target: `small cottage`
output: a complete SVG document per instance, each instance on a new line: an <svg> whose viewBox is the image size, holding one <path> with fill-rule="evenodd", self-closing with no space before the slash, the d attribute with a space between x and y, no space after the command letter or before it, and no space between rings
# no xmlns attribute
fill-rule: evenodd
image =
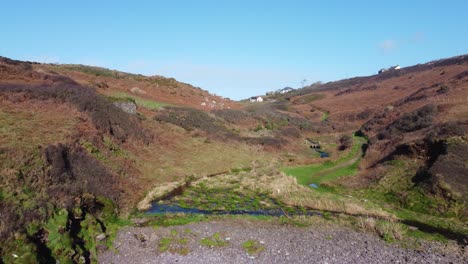
<svg viewBox="0 0 468 264"><path fill-rule="evenodd" d="M256 96L252 97L249 99L251 103L252 102L263 102L263 98L259 96Z"/></svg>
<svg viewBox="0 0 468 264"><path fill-rule="evenodd" d="M294 89L290 87L286 87L278 91L281 93L282 94L283 94L293 91Z"/></svg>

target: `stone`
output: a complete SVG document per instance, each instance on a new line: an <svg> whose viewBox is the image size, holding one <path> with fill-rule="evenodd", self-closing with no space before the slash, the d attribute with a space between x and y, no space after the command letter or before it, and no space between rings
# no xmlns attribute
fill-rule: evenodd
<svg viewBox="0 0 468 264"><path fill-rule="evenodd" d="M130 89L131 92L135 94L146 94L146 91L143 90L137 87L134 87Z"/></svg>
<svg viewBox="0 0 468 264"><path fill-rule="evenodd" d="M98 241L102 241L106 239L106 235L103 233L99 234L97 237L96 235L96 240Z"/></svg>
<svg viewBox="0 0 468 264"><path fill-rule="evenodd" d="M134 102L130 102L118 101L119 102L114 102L113 104L125 112L130 114L135 115L137 114L137 106Z"/></svg>

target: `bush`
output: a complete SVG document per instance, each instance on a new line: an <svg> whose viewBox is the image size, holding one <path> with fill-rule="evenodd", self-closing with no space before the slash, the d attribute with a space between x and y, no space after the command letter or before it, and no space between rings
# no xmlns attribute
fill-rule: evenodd
<svg viewBox="0 0 468 264"><path fill-rule="evenodd" d="M299 129L293 126L289 126L281 129L280 130L278 133L279 136L281 136L293 138L300 138L301 134Z"/></svg>
<svg viewBox="0 0 468 264"><path fill-rule="evenodd" d="M236 124L252 117L246 112L240 110L230 109L223 109L221 110L216 110L212 111L213 114L221 118L230 123Z"/></svg>
<svg viewBox="0 0 468 264"><path fill-rule="evenodd" d="M60 205L65 205L69 208L73 203L73 199L82 195L88 193L98 196L106 197L117 203L119 199L120 192L117 187L119 183L118 179L111 174L105 167L101 165L98 161L88 154L86 150L80 146L68 146L61 144L56 145L50 145L43 151L49 168L47 175L48 194Z"/></svg>
<svg viewBox="0 0 468 264"><path fill-rule="evenodd" d="M339 142L340 143L339 150L342 151L347 149L352 146L353 142L353 140L351 136L347 135L344 135L340 137Z"/></svg>
<svg viewBox="0 0 468 264"><path fill-rule="evenodd" d="M393 136L398 136L402 134L419 130L428 127L432 124L434 116L437 112L437 108L431 104L422 107L410 113L404 115L397 119L383 130L379 132L378 137L380 139L384 139L389 138Z"/></svg>
<svg viewBox="0 0 468 264"><path fill-rule="evenodd" d="M221 122L212 117L207 113L197 109L188 108L180 107L167 107L164 111L158 114L155 118L156 120L173 124L181 127L189 131L196 129L203 131L209 136L217 138L234 138L237 136L225 127Z"/></svg>
<svg viewBox="0 0 468 264"><path fill-rule="evenodd" d="M247 143L261 145L267 147L279 149L285 143L283 139L279 138L267 137L260 137L256 138L252 137L253 138L244 138Z"/></svg>
<svg viewBox="0 0 468 264"><path fill-rule="evenodd" d="M0 88L0 93L22 93L31 99L45 100L52 99L61 102L69 103L77 107L79 111L88 113L97 129L104 133L108 133L120 141L123 142L130 137L141 139L147 143L151 139L150 135L141 128L138 118L124 112L120 109L104 98L98 95L91 89L79 85L66 83L57 83L59 84L32 86L22 85L2 85Z"/></svg>

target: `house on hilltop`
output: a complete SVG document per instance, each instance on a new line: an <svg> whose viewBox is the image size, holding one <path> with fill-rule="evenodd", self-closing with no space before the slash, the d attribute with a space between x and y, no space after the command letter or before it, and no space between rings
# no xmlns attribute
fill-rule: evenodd
<svg viewBox="0 0 468 264"><path fill-rule="evenodd" d="M402 68L398 65L395 66L394 66L387 68L383 68L378 71L378 74L382 74L381 73L393 70L399 70Z"/></svg>
<svg viewBox="0 0 468 264"><path fill-rule="evenodd" d="M286 87L284 88L279 90L279 93L283 94L293 91L294 89L290 87Z"/></svg>
<svg viewBox="0 0 468 264"><path fill-rule="evenodd" d="M263 102L263 98L259 96L256 96L252 97L249 99L251 103L252 102Z"/></svg>

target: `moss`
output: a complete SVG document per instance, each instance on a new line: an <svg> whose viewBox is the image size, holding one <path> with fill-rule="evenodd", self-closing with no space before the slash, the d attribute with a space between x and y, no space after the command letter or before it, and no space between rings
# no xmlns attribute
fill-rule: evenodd
<svg viewBox="0 0 468 264"><path fill-rule="evenodd" d="M162 253L168 251L166 252L174 253L182 255L186 255L190 252L190 248L188 246L189 240L187 236L189 234L185 233L179 233L179 232L175 230L171 230L170 232L170 236L161 238L158 243L158 251Z"/></svg>
<svg viewBox="0 0 468 264"><path fill-rule="evenodd" d="M345 163L350 161L354 158L358 157L361 150L362 146L365 142L365 138L354 136L353 139L353 145L351 149L344 153L335 160L330 160L325 162L321 164L315 164L303 166L292 167L284 168L283 171L287 174L296 177L299 183L308 186L312 183L316 183L315 184L336 179L342 176L353 175L357 173L358 169L358 164L359 160L347 166L333 170L333 167L339 166L340 164ZM328 171L324 175L318 174L324 171Z"/></svg>
<svg viewBox="0 0 468 264"><path fill-rule="evenodd" d="M138 96L127 94L128 93L118 92L120 93L115 93L111 98L110 96L110 100L129 100L134 103L138 106L146 108L152 110L156 110L166 106L169 106L169 104L155 101L155 100L144 99L144 98Z"/></svg>
<svg viewBox="0 0 468 264"><path fill-rule="evenodd" d="M200 242L201 245L211 247L223 247L229 245L229 241L228 243L224 238L222 238L219 232L215 232L211 237L206 237L201 239Z"/></svg>
<svg viewBox="0 0 468 264"><path fill-rule="evenodd" d="M72 263L71 259L75 252L72 245L73 243L72 239L67 231L68 212L65 210L61 210L53 217L46 223L45 227L48 233L47 247L50 249L54 257L62 263Z"/></svg>
<svg viewBox="0 0 468 264"><path fill-rule="evenodd" d="M242 246L249 255L257 255L261 253L261 252L265 250L265 248L259 241L250 239L243 243Z"/></svg>
<svg viewBox="0 0 468 264"><path fill-rule="evenodd" d="M172 215L168 214L166 215L153 217L151 220L151 225L155 227L165 226L165 227L169 226L173 226L184 225L191 223L197 223L211 218L208 216L196 214L182 215Z"/></svg>

